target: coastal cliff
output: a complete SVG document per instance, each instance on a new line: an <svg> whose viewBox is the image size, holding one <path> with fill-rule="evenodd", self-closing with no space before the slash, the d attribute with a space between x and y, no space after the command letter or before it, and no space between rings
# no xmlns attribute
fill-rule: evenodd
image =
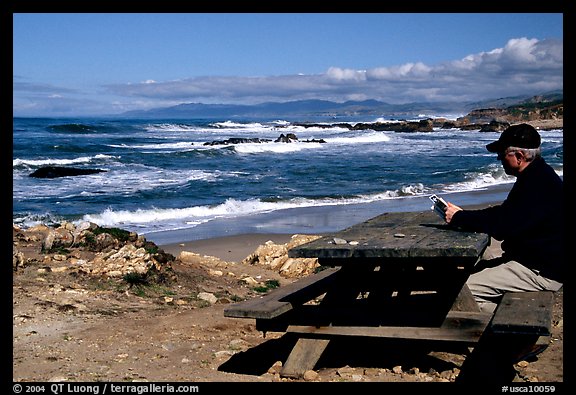
<svg viewBox="0 0 576 395"><path fill-rule="evenodd" d="M452 120L445 118L430 118L417 121L377 122L352 124L348 123L325 124L311 123L296 123L296 125L307 127L323 127L328 128L336 126L347 128L351 130L362 130L369 129L379 131L410 132L431 132L435 129L459 128L465 130L479 130L483 132L501 132L511 125L521 123L528 123L540 130L563 129L563 100L549 100L541 96L536 96L529 100L503 108L487 108L473 110L465 116Z"/></svg>
<svg viewBox="0 0 576 395"><path fill-rule="evenodd" d="M557 125L563 125L563 100L556 100L550 101L539 96L535 96L530 100L523 103L503 108L489 108L473 110L467 115L456 120L457 125L462 126L470 124L474 124L495 122L506 122L512 124L520 123L524 122L529 123L538 123L544 121L548 121Z"/></svg>

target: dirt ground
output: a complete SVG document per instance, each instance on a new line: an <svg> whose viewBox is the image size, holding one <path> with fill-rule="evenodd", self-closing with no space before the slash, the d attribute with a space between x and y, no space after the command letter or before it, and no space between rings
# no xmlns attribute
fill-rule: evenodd
<svg viewBox="0 0 576 395"><path fill-rule="evenodd" d="M177 260L173 265L178 281L165 285L129 284L82 274L65 263L31 263L18 268L13 274L13 381L22 382L265 382L295 381L332 382L453 382L468 350L433 349L396 342L354 341L331 343L314 369L299 380L280 378L279 370L296 340L282 333L267 333L266 337L255 329L254 319L225 318L223 312L228 303L261 295L253 286L239 279L249 276L260 281L277 280L281 286L294 280L283 278L277 273L260 266L230 263L223 267L208 261L190 265ZM536 358L516 364L517 381L563 382L563 291L556 294L550 347ZM26 254L39 253L39 245L20 245L19 249ZM201 291L217 297L215 303L198 298Z"/></svg>

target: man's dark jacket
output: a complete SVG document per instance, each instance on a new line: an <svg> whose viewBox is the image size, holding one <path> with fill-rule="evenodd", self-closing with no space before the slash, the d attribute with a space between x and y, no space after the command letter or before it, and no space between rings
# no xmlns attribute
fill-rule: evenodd
<svg viewBox="0 0 576 395"><path fill-rule="evenodd" d="M453 217L451 225L466 230L485 233L502 242L502 247L505 257L520 262L525 266L539 271L543 276L563 283L564 239L563 181L542 158L538 157L529 164L517 177L516 181L504 202L500 205L478 210L459 210Z"/></svg>

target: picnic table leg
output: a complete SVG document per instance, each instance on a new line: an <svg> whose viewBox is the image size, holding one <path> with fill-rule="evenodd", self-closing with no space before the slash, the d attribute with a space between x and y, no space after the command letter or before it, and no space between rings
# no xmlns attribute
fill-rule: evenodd
<svg viewBox="0 0 576 395"><path fill-rule="evenodd" d="M451 308L452 311L466 311L479 312L481 311L479 306L466 283L464 284Z"/></svg>
<svg viewBox="0 0 576 395"><path fill-rule="evenodd" d="M313 369L319 359L329 343L329 339L307 338L299 338L297 342L288 357L280 373L280 377L301 378L307 370Z"/></svg>
<svg viewBox="0 0 576 395"><path fill-rule="evenodd" d="M514 379L516 372L513 365L518 361L518 357L538 341L538 335L503 334L489 333L484 333L470 355L464 361L456 381L465 383L480 382L487 380L494 382L510 382Z"/></svg>

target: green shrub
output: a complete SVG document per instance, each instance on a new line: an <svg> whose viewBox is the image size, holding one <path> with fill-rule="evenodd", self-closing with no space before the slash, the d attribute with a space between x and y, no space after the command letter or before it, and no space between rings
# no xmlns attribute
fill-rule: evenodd
<svg viewBox="0 0 576 395"><path fill-rule="evenodd" d="M105 233L109 234L120 241L124 242L128 241L130 236L130 232L119 228L113 228L99 227L93 230L94 235Z"/></svg>
<svg viewBox="0 0 576 395"><path fill-rule="evenodd" d="M263 293L267 292L272 289L278 288L280 285L278 280L267 280L264 284L264 285L254 287L253 290L257 292Z"/></svg>
<svg viewBox="0 0 576 395"><path fill-rule="evenodd" d="M70 253L70 250L62 246L55 246L57 247L53 247L48 250L44 250L46 249L42 248L42 253L55 254L59 254L66 255Z"/></svg>
<svg viewBox="0 0 576 395"><path fill-rule="evenodd" d="M151 245L145 247L145 251L150 254L152 255L156 254L159 250L158 246L152 245Z"/></svg>
<svg viewBox="0 0 576 395"><path fill-rule="evenodd" d="M265 283L266 287L268 287L270 289L278 288L280 285L279 281L277 280L273 280L273 279L271 280L267 280Z"/></svg>
<svg viewBox="0 0 576 395"><path fill-rule="evenodd" d="M131 286L131 287L137 285L147 285L148 283L147 275L134 272L130 272L132 273L127 273L123 276L123 280Z"/></svg>

